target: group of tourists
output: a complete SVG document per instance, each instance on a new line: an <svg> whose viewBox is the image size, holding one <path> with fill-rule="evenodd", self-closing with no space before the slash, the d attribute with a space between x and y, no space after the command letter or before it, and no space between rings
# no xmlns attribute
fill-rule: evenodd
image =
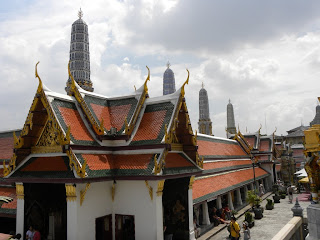
<svg viewBox="0 0 320 240"><path fill-rule="evenodd" d="M237 222L235 217L233 215L231 218L231 221L228 227L228 230L230 234L229 237L232 240L239 240L241 235L240 232L241 231L240 226ZM251 239L250 232L250 230L248 226L248 222L244 221L243 224L243 229L242 234L243 232L243 238L244 240L248 240Z"/></svg>
<svg viewBox="0 0 320 240"><path fill-rule="evenodd" d="M41 235L37 228L38 227L29 226L29 230L26 233L26 239L29 240L41 240Z"/></svg>

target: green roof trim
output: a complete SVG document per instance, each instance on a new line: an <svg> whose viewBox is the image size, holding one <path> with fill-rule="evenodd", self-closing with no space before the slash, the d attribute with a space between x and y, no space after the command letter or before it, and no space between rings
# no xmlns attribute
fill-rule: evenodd
<svg viewBox="0 0 320 240"><path fill-rule="evenodd" d="M244 168L252 167L252 165L250 164L245 164L243 165L239 165L227 167L217 168L208 170L204 170L203 173L204 174L211 173L215 173L225 171L230 171L239 169Z"/></svg>

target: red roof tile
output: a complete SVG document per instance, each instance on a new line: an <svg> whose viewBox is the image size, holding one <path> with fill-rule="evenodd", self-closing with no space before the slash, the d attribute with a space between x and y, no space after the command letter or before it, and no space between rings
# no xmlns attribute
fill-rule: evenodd
<svg viewBox="0 0 320 240"><path fill-rule="evenodd" d="M245 138L247 142L248 142L251 147L252 147L256 146L254 145L255 141L255 138L250 137L246 137L248 138Z"/></svg>
<svg viewBox="0 0 320 240"><path fill-rule="evenodd" d="M261 139L260 142L259 150L262 151L270 151L270 141L267 139Z"/></svg>
<svg viewBox="0 0 320 240"><path fill-rule="evenodd" d="M258 160L263 161L268 161L269 160L269 156L267 155L260 155L262 156L258 156Z"/></svg>
<svg viewBox="0 0 320 240"><path fill-rule="evenodd" d="M281 169L281 165L277 165L275 166L276 170L276 171L280 171Z"/></svg>
<svg viewBox="0 0 320 240"><path fill-rule="evenodd" d="M153 156L153 154L147 154L125 155L121 155L101 154L82 154L82 157L86 160L88 165L91 170L96 170L119 169L147 169L148 166Z"/></svg>
<svg viewBox="0 0 320 240"><path fill-rule="evenodd" d="M252 169L247 169L245 170L237 171L211 177L196 180L193 186L193 199L196 199L206 195L210 193L214 192L231 187L234 185L239 184L246 181L251 180L254 178L253 171ZM260 168L256 168L255 173L256 177L258 177L267 174L267 172Z"/></svg>
<svg viewBox="0 0 320 240"><path fill-rule="evenodd" d="M157 111L145 113L144 114L140 124L137 132L134 137L132 141L149 140L153 140L157 138L159 134L164 121L165 116L167 111L165 110L160 110L162 111Z"/></svg>
<svg viewBox="0 0 320 240"><path fill-rule="evenodd" d="M238 161L232 160L234 161L227 161L209 162L204 162L204 170L215 169L228 167L242 165L252 164L251 160L244 160Z"/></svg>
<svg viewBox="0 0 320 240"><path fill-rule="evenodd" d="M85 125L82 120L79 114L76 110L68 108L63 107L59 107L59 111L60 111L63 118L67 126L71 126L71 133L73 137L77 140L92 141L94 141Z"/></svg>
<svg viewBox="0 0 320 240"><path fill-rule="evenodd" d="M124 123L124 121L128 114L132 104L124 105L107 107L91 103L91 106L99 121L100 121L102 117L104 124L104 128L109 129L111 129L111 127L115 127L119 130L121 129Z"/></svg>
<svg viewBox="0 0 320 240"><path fill-rule="evenodd" d="M16 209L17 207L17 203L16 192L15 188L1 187L0 188L0 196L10 197L14 200L8 203L3 203L1 207L1 208L8 209Z"/></svg>
<svg viewBox="0 0 320 240"><path fill-rule="evenodd" d="M173 168L184 167L195 166L192 163L179 154L177 153L168 153L165 160L165 168Z"/></svg>
<svg viewBox="0 0 320 240"><path fill-rule="evenodd" d="M13 154L13 150L14 144L13 136L11 137L0 138L0 159L9 159L11 158Z"/></svg>
<svg viewBox="0 0 320 240"><path fill-rule="evenodd" d="M304 149L292 149L293 151L293 156L303 156L304 155L303 150Z"/></svg>
<svg viewBox="0 0 320 240"><path fill-rule="evenodd" d="M3 168L0 168L0 177L1 179L4 175L3 174Z"/></svg>
<svg viewBox="0 0 320 240"><path fill-rule="evenodd" d="M231 144L218 142L214 142L208 141L199 140L197 141L198 145L198 152L200 156L216 155L223 156L243 156L247 155L238 144Z"/></svg>
<svg viewBox="0 0 320 240"><path fill-rule="evenodd" d="M21 170L22 171L35 171L39 172L44 171L67 171L68 169L66 165L65 164L64 159L60 156L56 157L41 157L37 158L31 163Z"/></svg>

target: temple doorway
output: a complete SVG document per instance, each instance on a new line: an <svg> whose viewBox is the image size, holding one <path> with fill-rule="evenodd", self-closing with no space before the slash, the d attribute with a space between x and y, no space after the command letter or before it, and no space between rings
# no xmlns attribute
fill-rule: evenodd
<svg viewBox="0 0 320 240"><path fill-rule="evenodd" d="M112 214L97 218L96 218L95 222L96 226L96 240L112 240Z"/></svg>
<svg viewBox="0 0 320 240"><path fill-rule="evenodd" d="M25 206L24 210L25 216L24 223L25 233L31 225L39 230L41 234L41 239L56 240L67 240L67 212L66 193L64 184L43 184L41 183L37 184L33 184L24 183L25 202Z"/></svg>
<svg viewBox="0 0 320 240"><path fill-rule="evenodd" d="M166 228L165 234L173 234L173 240L180 240L189 239L189 223L188 200L188 193L190 177L185 178L173 179L166 180L164 186L162 202L163 202L163 211L164 225Z"/></svg>
<svg viewBox="0 0 320 240"><path fill-rule="evenodd" d="M135 240L135 227L134 216L130 215L124 215L116 214L115 217L115 239L118 240Z"/></svg>

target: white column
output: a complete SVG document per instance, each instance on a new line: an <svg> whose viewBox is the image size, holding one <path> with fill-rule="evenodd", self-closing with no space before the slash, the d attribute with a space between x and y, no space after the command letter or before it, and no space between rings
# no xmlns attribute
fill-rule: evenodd
<svg viewBox="0 0 320 240"><path fill-rule="evenodd" d="M17 204L16 219L16 233L20 233L23 237L24 233L24 195L24 187L22 183L16 183Z"/></svg>
<svg viewBox="0 0 320 240"><path fill-rule="evenodd" d="M244 194L245 198L247 198L248 190L247 185L245 185L244 188ZM244 201L247 199L243 199Z"/></svg>
<svg viewBox="0 0 320 240"><path fill-rule="evenodd" d="M237 205L240 206L242 205L242 201L240 189L239 187L237 190L236 188L237 200Z"/></svg>
<svg viewBox="0 0 320 240"><path fill-rule="evenodd" d="M221 209L222 207L222 203L221 196L218 196L216 202L217 209Z"/></svg>
<svg viewBox="0 0 320 240"><path fill-rule="evenodd" d="M154 197L156 202L156 235L157 233L156 239L159 240L163 240L163 212L162 201L163 189L165 180L163 180L157 182L157 186L154 186L154 189L157 189L157 192L154 193Z"/></svg>
<svg viewBox="0 0 320 240"><path fill-rule="evenodd" d="M227 194L228 198L228 202L229 208L230 210L234 210L234 208L232 200L231 192L228 192L228 196Z"/></svg>
<svg viewBox="0 0 320 240"><path fill-rule="evenodd" d="M208 205L206 201L203 203L202 204L203 220L204 221L202 221L204 225L210 225L210 220L209 216Z"/></svg>
<svg viewBox="0 0 320 240"><path fill-rule="evenodd" d="M78 239L77 232L77 203L76 186L73 184L65 184L66 191L67 209L67 239L70 240L76 240Z"/></svg>
<svg viewBox="0 0 320 240"><path fill-rule="evenodd" d="M190 179L188 193L188 206L189 224L189 240L194 240L196 239L195 236L193 221L193 201L192 192L192 188L195 178L195 176L191 176Z"/></svg>
<svg viewBox="0 0 320 240"><path fill-rule="evenodd" d="M250 183L251 192L253 189L254 191L254 187L253 183Z"/></svg>

